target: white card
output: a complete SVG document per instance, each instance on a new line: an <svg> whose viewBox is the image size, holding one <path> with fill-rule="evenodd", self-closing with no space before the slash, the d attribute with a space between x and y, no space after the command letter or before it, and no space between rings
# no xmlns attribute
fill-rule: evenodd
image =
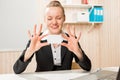
<svg viewBox="0 0 120 80"><path fill-rule="evenodd" d="M51 44L55 43L60 44L63 40L62 36L60 35L48 35L47 38L48 43L52 43Z"/></svg>

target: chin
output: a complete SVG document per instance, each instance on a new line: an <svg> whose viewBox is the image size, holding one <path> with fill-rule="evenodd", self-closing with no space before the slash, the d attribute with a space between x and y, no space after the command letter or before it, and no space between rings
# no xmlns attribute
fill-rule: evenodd
<svg viewBox="0 0 120 80"><path fill-rule="evenodd" d="M50 32L53 34L60 34L60 31L58 30L51 30Z"/></svg>
<svg viewBox="0 0 120 80"><path fill-rule="evenodd" d="M53 34L60 34L60 30L59 32L54 31L54 32L51 33Z"/></svg>

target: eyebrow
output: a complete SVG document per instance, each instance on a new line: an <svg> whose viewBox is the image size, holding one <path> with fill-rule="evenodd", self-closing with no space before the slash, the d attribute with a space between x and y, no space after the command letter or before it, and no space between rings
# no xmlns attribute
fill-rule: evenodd
<svg viewBox="0 0 120 80"><path fill-rule="evenodd" d="M62 18L64 16L61 15L56 16L54 17L58 17ZM52 16L47 16L47 18L52 18Z"/></svg>

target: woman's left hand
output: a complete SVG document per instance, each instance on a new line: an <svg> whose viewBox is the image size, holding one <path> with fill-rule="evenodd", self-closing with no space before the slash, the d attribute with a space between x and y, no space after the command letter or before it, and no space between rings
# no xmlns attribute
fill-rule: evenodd
<svg viewBox="0 0 120 80"><path fill-rule="evenodd" d="M71 51L80 59L82 58L82 52L78 44L79 40L81 36L81 32L78 36L78 38L75 34L75 27L73 25L73 34L70 30L70 26L67 26L67 30L68 34L67 32L68 36L66 34L62 34L62 37L68 41L68 43L62 43L60 44L66 47Z"/></svg>

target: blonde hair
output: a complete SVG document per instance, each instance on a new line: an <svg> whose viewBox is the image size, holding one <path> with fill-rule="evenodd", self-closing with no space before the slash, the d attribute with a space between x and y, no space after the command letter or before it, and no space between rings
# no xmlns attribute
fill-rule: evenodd
<svg viewBox="0 0 120 80"><path fill-rule="evenodd" d="M49 7L47 8L52 7L60 7L62 10L64 17L65 15L65 13L64 8L60 2L55 0L56 1L52 1L45 7Z"/></svg>

